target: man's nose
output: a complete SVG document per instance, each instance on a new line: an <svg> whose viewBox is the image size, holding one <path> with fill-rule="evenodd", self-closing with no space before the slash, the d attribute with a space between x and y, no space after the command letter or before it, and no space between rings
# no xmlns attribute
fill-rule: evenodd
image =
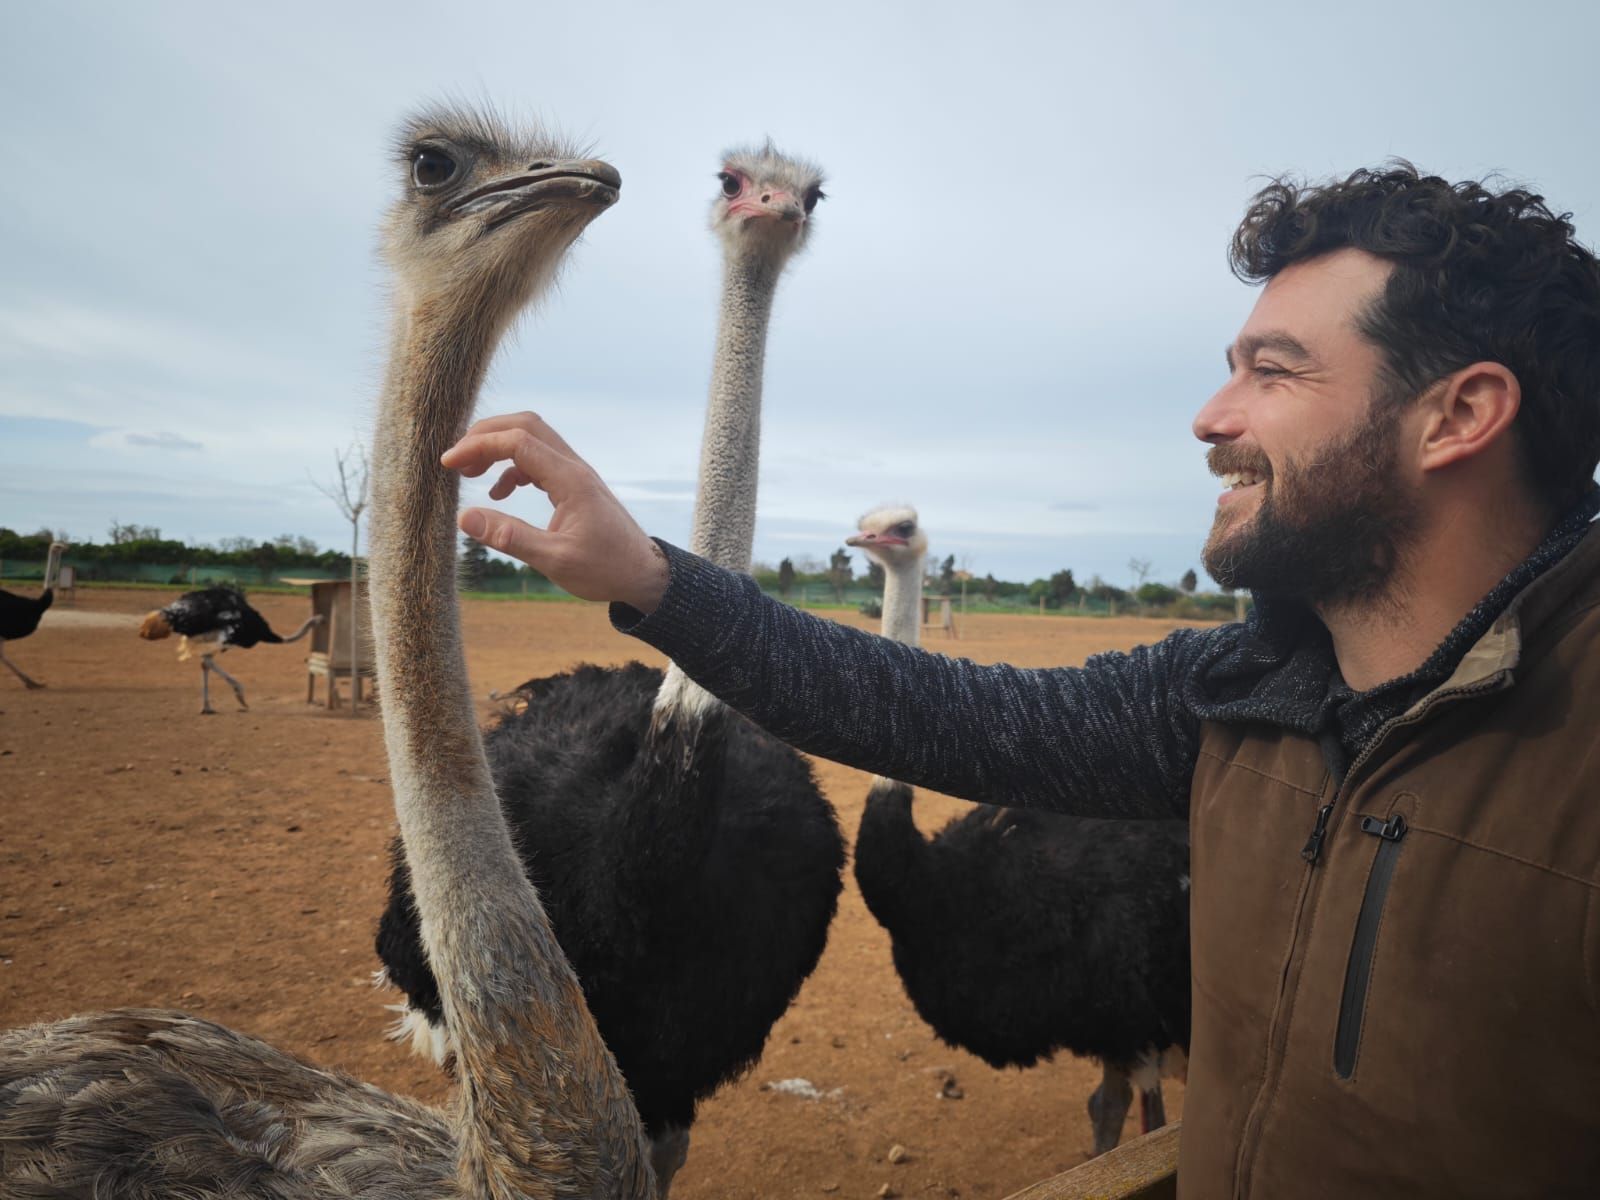
<svg viewBox="0 0 1600 1200"><path fill-rule="evenodd" d="M1217 391L1201 408L1194 419L1192 429L1198 439L1209 444L1218 444L1238 439L1245 432L1244 410L1231 381Z"/></svg>

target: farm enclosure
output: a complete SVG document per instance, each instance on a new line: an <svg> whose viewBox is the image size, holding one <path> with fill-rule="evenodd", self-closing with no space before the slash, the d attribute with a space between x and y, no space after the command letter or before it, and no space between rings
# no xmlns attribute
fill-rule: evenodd
<svg viewBox="0 0 1600 1200"><path fill-rule="evenodd" d="M82 591L75 606L56 606L38 632L10 653L49 688L25 693L8 675L0 684L0 1022L7 1026L125 1004L190 1009L377 1084L438 1102L448 1089L437 1070L383 1039L391 997L371 990L372 928L383 903L387 845L393 826L379 723L304 704L305 648L265 646L226 654L222 663L244 683L252 708L239 713L223 692L215 718L197 716L197 663L177 663L171 642L148 644L133 636L138 615L171 597L161 592ZM1066 1058L1029 1072L999 1072L936 1041L906 1001L889 959L888 938L867 913L849 876L823 962L774 1032L754 1073L705 1104L675 1197L875 1196L885 1184L900 1196L997 1197L1084 1160L1091 1139L1083 1103L1099 1079L1098 1066ZM662 660L645 646L614 634L598 605L467 601L464 612L469 664L478 696L583 661ZM971 616L958 643L931 634L930 649L1027 665L1071 664L1100 649L1157 639L1172 626L1160 621ZM851 839L870 780L863 773L818 761L818 778ZM292 629L308 611L305 597L261 594L253 600L276 629ZM918 823L930 831L963 808L959 801L921 796ZM1181 1086L1169 1083L1169 1117L1181 1116Z"/></svg>

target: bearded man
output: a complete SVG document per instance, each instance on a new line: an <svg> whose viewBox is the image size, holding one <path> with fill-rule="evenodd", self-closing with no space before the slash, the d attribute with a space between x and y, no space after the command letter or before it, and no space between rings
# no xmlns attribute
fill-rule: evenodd
<svg viewBox="0 0 1600 1200"><path fill-rule="evenodd" d="M799 748L897 779L981 801L1031 804L1089 817L1189 817L1192 846L1193 1037L1178 1184L1183 1197L1594 1196L1600 1193L1600 767L1591 727L1600 711L1600 537L1591 532L1600 446L1600 265L1538 195L1428 177L1403 162L1311 188L1280 180L1258 194L1232 241L1235 273L1266 286L1227 354L1228 378L1193 423L1224 483L1204 561L1219 583L1254 590L1247 623L1177 631L1159 643L1069 669L1027 670L946 659L811 617L763 596L753 583L644 536L597 477L543 421L529 414L482 421L443 461L474 476L509 458L493 498L533 482L556 503L546 531L490 509L463 513L465 532L534 566L580 596L614 601L614 623L662 650L706 688Z"/></svg>

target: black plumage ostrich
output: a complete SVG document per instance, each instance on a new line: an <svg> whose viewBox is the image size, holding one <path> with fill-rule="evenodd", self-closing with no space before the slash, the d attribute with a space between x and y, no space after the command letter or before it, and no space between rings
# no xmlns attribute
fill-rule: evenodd
<svg viewBox="0 0 1600 1200"><path fill-rule="evenodd" d="M525 684L515 692L516 705L486 733L485 746L509 825L525 851L524 862L651 1137L658 1185L663 1195L686 1156L697 1102L754 1065L770 1032L820 958L837 904L845 855L836 819L803 757L727 709L680 674L634 664L612 670L591 666ZM810 214L821 196L819 172L768 147L726 155L711 220L725 247L722 309L690 548L728 568L748 571L753 541L762 360L773 293L785 264L808 236ZM388 980L406 992L408 1008L399 1028L440 1058L448 1057L436 988L421 948L406 862L398 845L376 944Z"/></svg>
<svg viewBox="0 0 1600 1200"><path fill-rule="evenodd" d="M1165 1123L1159 1077L1177 1066L1188 1045L1190 1010L1187 823L1179 820L1112 821L985 804L956 819L928 841L912 822L913 789L880 777L869 792L855 848L855 876L869 910L891 936L893 961L916 1011L945 1042L973 1053L995 1068L1031 1066L1060 1050L1100 1060L1104 1078L1088 1103L1097 1155L1115 1146L1137 1081L1145 1132ZM916 644L925 538L913 509L897 506L868 513L849 541L885 566L884 634Z"/></svg>
<svg viewBox="0 0 1600 1200"><path fill-rule="evenodd" d="M163 608L147 613L140 626L139 636L147 640L161 640L176 632L182 637L179 658L186 661L194 647L199 645L202 674L202 715L215 715L209 700L209 676L214 671L230 685L242 710L248 707L241 684L214 660L214 656L232 647L244 649L261 643L284 644L295 642L324 620L319 614L311 617L293 634L285 637L274 632L260 613L251 607L237 588L220 586L187 593Z"/></svg>
<svg viewBox="0 0 1600 1200"><path fill-rule="evenodd" d="M49 548L41 595L37 597L25 597L0 589L0 662L12 671L30 691L46 686L31 678L4 655L4 642L19 640L35 632L45 612L51 607L54 597L54 584L65 543L52 542Z"/></svg>

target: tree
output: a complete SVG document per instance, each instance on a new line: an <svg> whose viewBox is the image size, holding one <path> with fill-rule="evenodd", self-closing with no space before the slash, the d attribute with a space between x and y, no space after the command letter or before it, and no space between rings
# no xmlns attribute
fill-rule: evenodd
<svg viewBox="0 0 1600 1200"><path fill-rule="evenodd" d="M322 485L313 480L313 485L333 502L353 527L350 560L351 608L349 665L351 672L350 714L355 716L359 659L358 621L356 616L359 594L359 523L369 498L369 462L363 443L358 440L344 452L335 451L338 480L337 492L332 484ZM316 547L306 539L300 539L313 553ZM335 686L331 675L328 682L331 689Z"/></svg>
<svg viewBox="0 0 1600 1200"><path fill-rule="evenodd" d="M949 593L953 587L955 580L955 556L952 554L945 557L941 562L939 574L939 583L942 591Z"/></svg>
<svg viewBox="0 0 1600 1200"><path fill-rule="evenodd" d="M121 524L114 517L108 534L111 544L117 545L145 541L161 541L161 532L158 527L129 524Z"/></svg>
<svg viewBox="0 0 1600 1200"><path fill-rule="evenodd" d="M986 601L992 601L996 593L999 583L992 573L987 573L980 584L981 591Z"/></svg>
<svg viewBox="0 0 1600 1200"><path fill-rule="evenodd" d="M463 546L460 558L460 568L463 582L468 589L480 587L489 572L489 555L487 549L479 542L469 536L463 538Z"/></svg>
<svg viewBox="0 0 1600 1200"><path fill-rule="evenodd" d="M794 585L796 574L794 563L790 558L786 557L779 563L778 574L778 587L781 595L785 597L790 595Z"/></svg>
<svg viewBox="0 0 1600 1200"><path fill-rule="evenodd" d="M867 579L869 586L877 591L882 592L886 584L886 574L885 569L881 563L874 559L869 558L868 562Z"/></svg>
<svg viewBox="0 0 1600 1200"><path fill-rule="evenodd" d="M1137 599L1141 606L1153 606L1158 607L1170 604L1177 600L1180 594L1178 590L1164 584L1152 582L1141 584L1135 594Z"/></svg>
<svg viewBox="0 0 1600 1200"><path fill-rule="evenodd" d="M1128 566L1134 577L1136 589L1145 583L1152 568L1152 564L1150 560L1135 557L1129 559Z"/></svg>
<svg viewBox="0 0 1600 1200"><path fill-rule="evenodd" d="M1053 574L1047 582L1046 601L1048 607L1060 607L1070 602L1077 592L1077 586L1071 569L1064 569Z"/></svg>
<svg viewBox="0 0 1600 1200"><path fill-rule="evenodd" d="M1192 595L1196 590L1199 582L1194 568L1189 568L1180 579L1179 588L1183 593Z"/></svg>
<svg viewBox="0 0 1600 1200"><path fill-rule="evenodd" d="M850 556L846 548L840 547L831 556L827 573L827 579L835 594L836 602L843 603L845 588L854 580Z"/></svg>

